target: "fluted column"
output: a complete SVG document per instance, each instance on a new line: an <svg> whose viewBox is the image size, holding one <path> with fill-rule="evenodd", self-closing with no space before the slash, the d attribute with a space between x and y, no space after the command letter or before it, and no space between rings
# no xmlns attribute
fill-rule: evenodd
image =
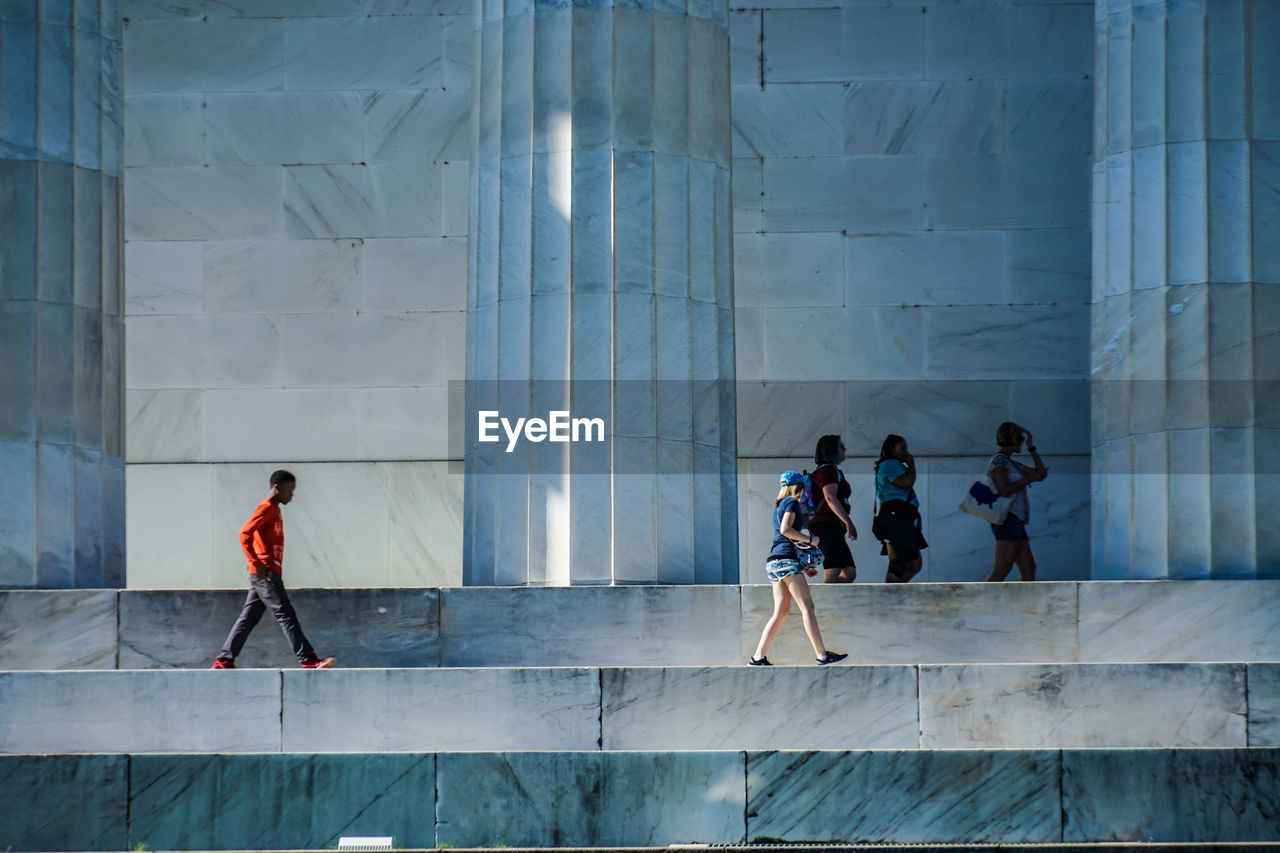
<svg viewBox="0 0 1280 853"><path fill-rule="evenodd" d="M464 522L465 584L716 583L737 581L736 460L731 249L729 78L727 4L722 0L576 0L482 0L477 4L470 229L466 504ZM484 408L517 418L561 410L606 420L606 442L526 445L515 454L477 442L476 412Z"/></svg>
<svg viewBox="0 0 1280 853"><path fill-rule="evenodd" d="M1094 424L1093 576L1100 578L1280 577L1280 392L1280 150L1280 3L1275 0L1114 0L1097 3L1095 97L1093 334Z"/></svg>
<svg viewBox="0 0 1280 853"><path fill-rule="evenodd" d="M0 588L120 587L124 585L124 471L122 437L123 339L121 269L120 17L114 0L86 2L18 0L0 4Z"/></svg>

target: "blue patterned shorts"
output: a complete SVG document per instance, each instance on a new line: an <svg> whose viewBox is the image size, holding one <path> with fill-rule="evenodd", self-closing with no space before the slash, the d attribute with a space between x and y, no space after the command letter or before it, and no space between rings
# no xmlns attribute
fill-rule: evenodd
<svg viewBox="0 0 1280 853"><path fill-rule="evenodd" d="M799 561L788 558L766 561L766 573L771 582L779 582L788 576L802 572L803 568Z"/></svg>

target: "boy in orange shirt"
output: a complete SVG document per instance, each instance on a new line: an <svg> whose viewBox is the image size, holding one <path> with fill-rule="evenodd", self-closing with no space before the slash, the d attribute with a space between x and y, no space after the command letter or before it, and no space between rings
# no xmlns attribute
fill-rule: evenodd
<svg viewBox="0 0 1280 853"><path fill-rule="evenodd" d="M240 531L240 541L249 564L250 589L243 609L213 665L212 669L231 669L249 634L260 620L265 610L270 609L282 628L303 668L315 669L331 667L336 659L332 657L320 659L303 633L282 581L282 564L284 543L282 513L279 506L290 502L296 488L296 478L289 471L277 470L270 477L271 494L257 508Z"/></svg>

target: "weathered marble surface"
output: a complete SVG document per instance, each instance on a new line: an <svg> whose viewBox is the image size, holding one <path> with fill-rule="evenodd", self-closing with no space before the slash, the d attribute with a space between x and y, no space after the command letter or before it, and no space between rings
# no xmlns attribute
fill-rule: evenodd
<svg viewBox="0 0 1280 853"><path fill-rule="evenodd" d="M1063 842L1122 841L1167 842L1273 841L1280 836L1280 749L1207 749L1203 750L1067 750L1062 753Z"/></svg>
<svg viewBox="0 0 1280 853"><path fill-rule="evenodd" d="M285 752L307 752L322 744L325 751L340 752L542 750L596 750L600 731L600 680L598 670L579 668L520 669L490 668L486 669L387 669L356 671L331 670L318 679L306 671L285 671L283 694L283 739Z"/></svg>
<svg viewBox="0 0 1280 853"><path fill-rule="evenodd" d="M1089 583L1080 584L1080 661L1280 661L1280 582L1267 580L1214 580L1210 581L1160 581L1119 584Z"/></svg>
<svg viewBox="0 0 1280 853"><path fill-rule="evenodd" d="M438 660L438 590L348 589L344 590L300 589L289 591L301 625L318 653L337 655L343 667L437 666ZM239 613L248 589L243 590L179 591L121 591L120 596L120 668L210 667ZM297 661L270 613L265 614L246 644L237 664L244 667L297 667Z"/></svg>
<svg viewBox="0 0 1280 853"><path fill-rule="evenodd" d="M0 791L7 806L0 828L0 841L8 850L117 851L129 849L127 831L129 788L129 756L80 756L20 755L0 757Z"/></svg>
<svg viewBox="0 0 1280 853"><path fill-rule="evenodd" d="M0 673L0 753L220 752L276 752L280 750L281 673L273 671L223 672L120 671L116 672L38 672Z"/></svg>
<svg viewBox="0 0 1280 853"><path fill-rule="evenodd" d="M829 749L856 745L861 748L916 748L918 740L915 668L911 667L794 667L752 668L739 666L722 668L652 667L602 670L601 736L603 749L763 749L780 746L790 749Z"/></svg>
<svg viewBox="0 0 1280 853"><path fill-rule="evenodd" d="M920 667L920 747L924 749L955 748L1212 747L1246 747L1245 666L1189 664L1015 665Z"/></svg>
<svg viewBox="0 0 1280 853"><path fill-rule="evenodd" d="M116 665L117 592L113 590L0 591L0 669L113 669Z"/></svg>
<svg viewBox="0 0 1280 853"><path fill-rule="evenodd" d="M509 589L492 587L441 589L441 666L520 666L524 665L603 666L647 665L659 661L667 665L731 665L739 663L739 588L735 586L676 586L668 587L588 587Z"/></svg>
<svg viewBox="0 0 1280 853"><path fill-rule="evenodd" d="M1074 584L1011 583L992 588L981 584L843 585L813 585L812 592L825 644L831 649L849 653L853 662L883 664L1061 661L1076 659L1076 593ZM762 629L772 611L771 590L764 586L743 586L741 660L745 661L757 644ZM769 656L774 663L809 663L814 657L793 605L793 614L784 626Z"/></svg>
<svg viewBox="0 0 1280 853"><path fill-rule="evenodd" d="M342 835L392 835L407 848L434 847L434 817L431 806L435 780L435 760L432 754L397 753L372 755L132 756L130 762L129 844L127 850L144 843L148 849L331 849Z"/></svg>
<svg viewBox="0 0 1280 853"><path fill-rule="evenodd" d="M1248 747L1280 747L1280 664L1255 664L1248 665Z"/></svg>
<svg viewBox="0 0 1280 853"><path fill-rule="evenodd" d="M977 843L1051 842L1061 840L1061 813L1058 752L1052 751L987 751L913 752L888 750L847 752L755 752L747 754L747 841L817 841L919 843L934 842ZM902 806L887 805L891 797L908 797Z"/></svg>
<svg viewBox="0 0 1280 853"><path fill-rule="evenodd" d="M444 754L437 757L436 795L437 843L460 847L503 846L659 846L689 842L726 843L743 841L743 754L739 752L682 752L674 753L528 753Z"/></svg>

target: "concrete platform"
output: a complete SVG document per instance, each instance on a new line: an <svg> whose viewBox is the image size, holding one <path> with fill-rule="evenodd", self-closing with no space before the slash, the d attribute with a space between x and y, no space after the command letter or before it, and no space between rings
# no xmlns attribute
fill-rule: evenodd
<svg viewBox="0 0 1280 853"><path fill-rule="evenodd" d="M462 668L325 670L0 672L0 753L159 753L462 752L528 750L622 751L637 750L1079 748L1232 747L1275 745L1280 739L1280 664L978 664L934 666L567 668Z"/></svg>
<svg viewBox="0 0 1280 853"><path fill-rule="evenodd" d="M752 843L990 844L1015 845L1144 841L1158 843L1274 842L1280 834L1280 749L1192 750L1038 750L722 752L535 752L266 755L0 756L0 793L7 805L0 841L13 850L244 850L332 848L340 835L393 835L402 847L652 847L695 842L737 845Z"/></svg>
<svg viewBox="0 0 1280 853"><path fill-rule="evenodd" d="M814 585L814 596L827 644L866 664L1137 662L1280 662L1280 580L1213 581ZM771 606L768 586L384 589L299 589L292 593L305 630L322 653L338 655L344 667L521 666L731 666L743 663L755 645ZM239 610L244 590L128 591L0 591L0 669L126 668L205 668L211 662ZM267 619L254 633L241 660L242 667L295 665L280 632ZM794 614L770 656L777 663L809 664L813 657Z"/></svg>

